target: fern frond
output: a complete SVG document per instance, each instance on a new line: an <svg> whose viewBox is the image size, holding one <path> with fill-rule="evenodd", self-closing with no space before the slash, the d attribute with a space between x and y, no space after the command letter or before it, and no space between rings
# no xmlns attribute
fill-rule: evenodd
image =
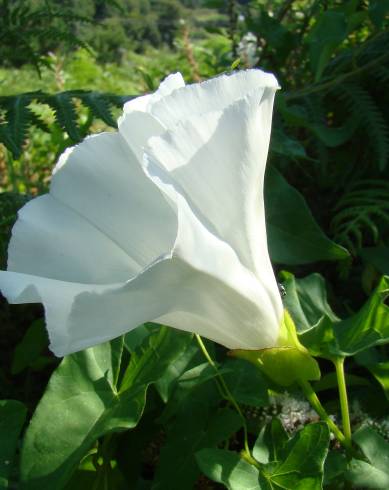
<svg viewBox="0 0 389 490"><path fill-rule="evenodd" d="M373 98L366 89L355 83L349 83L340 89L343 97L354 116L359 122L359 126L362 131L366 131L367 135L366 139L372 151L375 155L378 169L382 171L386 168L389 157L389 129L384 117Z"/></svg>
<svg viewBox="0 0 389 490"><path fill-rule="evenodd" d="M380 230L383 225L389 225L389 182L372 179L352 183L338 202L334 209L335 213L331 223L331 228L335 239L346 246L356 255L357 249L361 248L368 236L373 243L378 243L380 236Z"/></svg>
<svg viewBox="0 0 389 490"><path fill-rule="evenodd" d="M68 8L52 8L47 1L45 7L35 7L29 2L0 0L0 40L4 46L6 59L12 63L28 62L33 63L39 73L41 65L45 64L45 54L51 46L58 46L61 42L68 47L83 47L90 50L89 45L76 35L73 26L77 23L92 22L92 19L74 13ZM14 44L18 45L18 49L13 49Z"/></svg>
<svg viewBox="0 0 389 490"><path fill-rule="evenodd" d="M81 133L77 121L77 112L72 97L71 92L62 92L48 97L46 101L54 111L57 123L69 136L75 143L81 140Z"/></svg>
<svg viewBox="0 0 389 490"><path fill-rule="evenodd" d="M374 74L377 79L380 83L385 83L389 81L389 67L384 65L382 65L378 67L377 68L374 72Z"/></svg>
<svg viewBox="0 0 389 490"><path fill-rule="evenodd" d="M15 158L19 158L17 157L20 156L21 148L17 146L10 132L7 124L3 123L1 124L0 125L0 143L1 143L7 148L11 151Z"/></svg>
<svg viewBox="0 0 389 490"><path fill-rule="evenodd" d="M50 132L50 130L48 126L44 120L37 114L32 110L31 111L31 121L32 125L44 132Z"/></svg>
<svg viewBox="0 0 389 490"><path fill-rule="evenodd" d="M92 92L79 92L77 96L92 112L95 117L100 119L105 122L109 126L116 127L116 122L113 118L112 113L112 103L109 98L100 93Z"/></svg>
<svg viewBox="0 0 389 490"><path fill-rule="evenodd" d="M53 110L57 124L74 142L78 142L85 135L78 125L78 112L84 106L90 110L92 119L100 119L109 126L113 127L117 126L111 111L116 107L122 107L124 103L133 96L119 96L104 93L81 91L68 91L52 95L39 92L33 92L12 96L0 96L0 142L11 151L15 159L20 157L30 127L34 126L45 132L52 131L35 110L42 104L48 105ZM79 103L75 104L76 99Z"/></svg>
<svg viewBox="0 0 389 490"><path fill-rule="evenodd" d="M30 94L23 94L19 96L8 100L8 107L6 117L8 124L9 130L17 146L20 148L26 138L28 127L33 118L32 113L28 106L31 102L31 98Z"/></svg>

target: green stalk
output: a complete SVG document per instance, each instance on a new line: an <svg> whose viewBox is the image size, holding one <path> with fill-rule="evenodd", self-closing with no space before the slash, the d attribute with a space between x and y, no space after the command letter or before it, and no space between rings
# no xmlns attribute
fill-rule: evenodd
<svg viewBox="0 0 389 490"><path fill-rule="evenodd" d="M344 364L345 357L338 357L332 360L335 366L338 385L339 394L341 410L343 431L348 444L351 448L351 443L352 437L350 419L348 401L346 383L345 379Z"/></svg>
<svg viewBox="0 0 389 490"><path fill-rule="evenodd" d="M242 419L244 435L244 449L246 454L244 459L256 461L252 457L248 442L248 433L246 421L244 416L238 404L227 385L222 374L220 372L216 364L211 357L208 352L204 344L200 335L195 334L196 339L203 354L206 359L215 371L216 373L222 389L221 391L222 395L231 403L241 418Z"/></svg>
<svg viewBox="0 0 389 490"><path fill-rule="evenodd" d="M329 416L324 408L309 382L302 379L299 383L305 396L313 408L324 422L326 422L328 426L331 431L335 436L340 443L347 449L351 449L351 440L346 438L345 436Z"/></svg>

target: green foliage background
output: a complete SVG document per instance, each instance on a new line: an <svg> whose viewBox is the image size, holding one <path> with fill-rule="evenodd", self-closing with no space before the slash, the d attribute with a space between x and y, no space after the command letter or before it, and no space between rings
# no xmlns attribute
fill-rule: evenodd
<svg viewBox="0 0 389 490"><path fill-rule="evenodd" d="M279 280L286 289L285 305L296 323L301 343L319 360L322 376L313 385L328 412L341 424L332 360L345 357L354 441L352 454L330 439L327 427L302 401L300 388L276 383L244 361L228 358L224 349L209 342L207 346L216 363L218 372L205 361L193 336L150 324L143 326L120 339L65 358L61 363L48 352L42 309L35 305L10 306L3 301L0 311L0 488L101 489L252 489L388 488L389 430L389 364L386 344L389 338L388 280L389 270L389 41L387 0L241 0L66 0L0 0L0 263L5 269L7 244L18 209L32 197L47 190L52 167L61 152L92 132L114 129L121 106L129 98L155 89L166 74L180 70L189 83L234 70L257 66L276 74L282 88L277 97L265 190L269 249ZM245 428L257 467L241 456ZM240 407L239 412L220 386L220 373Z"/></svg>

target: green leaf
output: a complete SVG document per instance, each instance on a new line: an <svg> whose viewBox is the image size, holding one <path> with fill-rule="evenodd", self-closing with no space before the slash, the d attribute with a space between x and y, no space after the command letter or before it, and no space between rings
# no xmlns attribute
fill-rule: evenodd
<svg viewBox="0 0 389 490"><path fill-rule="evenodd" d="M178 379L172 395L169 398L169 402L160 420L163 423L172 418L188 398L189 397L194 397L193 392L200 387L209 381L217 377L217 374L215 370L207 361L184 372ZM224 375L228 370L222 367L217 370L220 374ZM216 390L216 384L213 384L211 389Z"/></svg>
<svg viewBox="0 0 389 490"><path fill-rule="evenodd" d="M382 25L389 11L389 0L372 0L369 3L369 15L378 30Z"/></svg>
<svg viewBox="0 0 389 490"><path fill-rule="evenodd" d="M353 488L372 489L378 489L387 490L389 487L389 474L377 468L372 464L370 464L361 460L357 460L353 459L350 465L350 470L346 474L346 478L353 484Z"/></svg>
<svg viewBox="0 0 389 490"><path fill-rule="evenodd" d="M224 378L233 396L238 403L256 407L266 406L269 402L268 391L268 382L259 370L254 365L243 360L235 359L230 359L222 365L228 371L224 374Z"/></svg>
<svg viewBox="0 0 389 490"><path fill-rule="evenodd" d="M389 275L389 247L378 246L376 247L369 247L363 248L359 250L359 255L367 262L373 265L380 273L385 275Z"/></svg>
<svg viewBox="0 0 389 490"><path fill-rule="evenodd" d="M343 479L345 473L347 469L347 459L344 453L333 450L328 453L324 466L324 489L333 482L333 486L329 488L336 488L336 485L339 481L339 479Z"/></svg>
<svg viewBox="0 0 389 490"><path fill-rule="evenodd" d="M382 362L384 363L379 363L375 365L367 366L370 371L381 385L384 391L386 397L389 401L389 362Z"/></svg>
<svg viewBox="0 0 389 490"><path fill-rule="evenodd" d="M354 117L350 117L342 126L338 127L328 127L323 124L315 123L311 123L307 125L325 145L331 148L339 146L343 144L349 140L352 136L357 128L359 123L358 119Z"/></svg>
<svg viewBox="0 0 389 490"><path fill-rule="evenodd" d="M205 475L213 481L223 484L228 490L261 490L258 479L259 473L257 469L243 459L235 452L219 449L204 449L196 453L196 459L200 468Z"/></svg>
<svg viewBox="0 0 389 490"><path fill-rule="evenodd" d="M270 463L266 466L264 471L266 480L277 487L294 490L320 490L322 486L324 462L327 455L330 438L329 430L327 424L321 422L307 425L294 436L286 445L284 459L276 464Z"/></svg>
<svg viewBox="0 0 389 490"><path fill-rule="evenodd" d="M278 51L285 49L290 50L293 44L293 36L291 32L282 24L274 17L269 15L265 9L261 10L260 21L261 34L270 46Z"/></svg>
<svg viewBox="0 0 389 490"><path fill-rule="evenodd" d="M144 464L145 448L154 446L156 441L160 441L161 437L161 426L157 419L159 412L160 406L152 403L148 402L145 411L137 426L129 431L121 435L115 453L117 460L118 468L125 478L126 482L125 490L136 489L141 482ZM73 490L72 489L69 482L69 490Z"/></svg>
<svg viewBox="0 0 389 490"><path fill-rule="evenodd" d="M312 354L324 357L343 356L350 356L376 345L384 344L389 342L389 307L384 303L389 294L389 277L384 276L378 286L364 306L355 314L347 319L336 322L332 322L328 317L325 317L313 328L304 332L300 337L301 342L307 347Z"/></svg>
<svg viewBox="0 0 389 490"><path fill-rule="evenodd" d="M385 361L387 362L383 362L372 364L365 364L365 367L372 373L375 378L380 384L382 387L386 397L389 401L389 361Z"/></svg>
<svg viewBox="0 0 389 490"><path fill-rule="evenodd" d="M300 279L295 278L293 274L285 271L280 272L280 280L285 288L286 294L284 298L284 305L291 315L296 326L298 332L301 333L315 326L325 316L329 318L333 321L339 320L328 304L325 280L320 274L315 273Z"/></svg>
<svg viewBox="0 0 389 490"><path fill-rule="evenodd" d="M285 448L289 438L281 422L278 418L273 418L271 422L263 427L254 445L252 453L254 458L261 463L266 464L270 462L279 461L283 460L285 452Z"/></svg>
<svg viewBox="0 0 389 490"><path fill-rule="evenodd" d="M27 411L25 407L21 402L14 400L1 400L0 403L0 489L8 488L8 480L15 452L17 447L19 436L25 421Z"/></svg>
<svg viewBox="0 0 389 490"><path fill-rule="evenodd" d="M349 256L347 250L328 239L317 224L303 197L296 189L289 185L279 172L273 167L269 167L266 178L265 189L265 205L267 220L267 228L269 247L271 258L274 262L293 265L310 263L321 260L342 260Z"/></svg>
<svg viewBox="0 0 389 490"><path fill-rule="evenodd" d="M344 13L327 10L321 14L309 34L307 38L309 45L310 59L312 68L315 75L315 81L320 80L324 70L330 60L332 55L337 47L343 42L347 35L347 19Z"/></svg>
<svg viewBox="0 0 389 490"><path fill-rule="evenodd" d="M43 318L33 322L28 329L20 342L16 347L14 353L11 369L11 374L17 374L33 364L39 357L48 344L47 334Z"/></svg>
<svg viewBox="0 0 389 490"><path fill-rule="evenodd" d="M124 345L129 352L132 353L136 351L148 337L160 327L156 324L150 323L145 324L141 325L124 335Z"/></svg>
<svg viewBox="0 0 389 490"><path fill-rule="evenodd" d="M47 389L36 410L26 434L22 450L21 469L21 488L27 490L46 488L53 488L60 490L66 483L83 457L98 438L110 432L126 430L135 426L141 417L145 404L147 386L159 379L167 368L180 354L187 341L186 335L181 335L174 330L163 327L149 338L147 343L134 353L121 383L118 382L123 352L123 338L65 357L50 379Z"/></svg>
<svg viewBox="0 0 389 490"><path fill-rule="evenodd" d="M156 383L156 387L163 401L167 402L172 395L173 392L178 383L181 376L187 368L198 352L198 348L196 344L192 342L193 336L187 333L187 343L184 345L180 356L176 358L175 362L170 364L166 369L163 375Z"/></svg>
<svg viewBox="0 0 389 490"><path fill-rule="evenodd" d="M192 488L199 475L199 471L195 458L195 452L203 448L216 446L238 431L242 425L242 419L236 412L228 408L216 409L220 399L216 387L211 383L197 387L179 408L179 412L174 421L168 428L168 433L166 443L162 448L159 463L153 485L153 490L166 490L180 490L186 488ZM174 473L174 479L171 478Z"/></svg>
<svg viewBox="0 0 389 490"><path fill-rule="evenodd" d="M350 468L345 477L352 483L355 488L385 489L389 488L389 443L368 426L364 426L354 433L353 440L358 445L369 462L353 459L350 464Z"/></svg>
<svg viewBox="0 0 389 490"><path fill-rule="evenodd" d="M272 132L271 147L271 151L277 154L285 156L289 158L301 158L305 159L308 158L304 146L297 140L292 138L282 131L277 129Z"/></svg>

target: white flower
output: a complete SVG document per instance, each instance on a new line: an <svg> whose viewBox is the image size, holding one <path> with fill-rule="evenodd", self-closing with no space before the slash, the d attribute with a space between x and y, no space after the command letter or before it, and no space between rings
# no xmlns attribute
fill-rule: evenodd
<svg viewBox="0 0 389 490"><path fill-rule="evenodd" d="M198 333L230 348L257 349L275 345L279 331L283 308L267 250L263 195L263 181L270 134L273 101L278 82L273 76L256 69L223 76L202 83L186 86L180 74L170 75L154 94L134 99L125 105L117 133L104 133L87 138L80 144L65 151L54 170L49 194L34 199L20 210L9 247L8 271L0 271L0 288L10 303L43 303L52 350L57 355L64 355L116 337L147 321L156 321L179 329Z"/></svg>
<svg viewBox="0 0 389 490"><path fill-rule="evenodd" d="M257 64L259 60L258 53L258 40L255 34L251 32L247 32L242 38L239 43L237 49L238 55L243 61L247 67L251 67Z"/></svg>

